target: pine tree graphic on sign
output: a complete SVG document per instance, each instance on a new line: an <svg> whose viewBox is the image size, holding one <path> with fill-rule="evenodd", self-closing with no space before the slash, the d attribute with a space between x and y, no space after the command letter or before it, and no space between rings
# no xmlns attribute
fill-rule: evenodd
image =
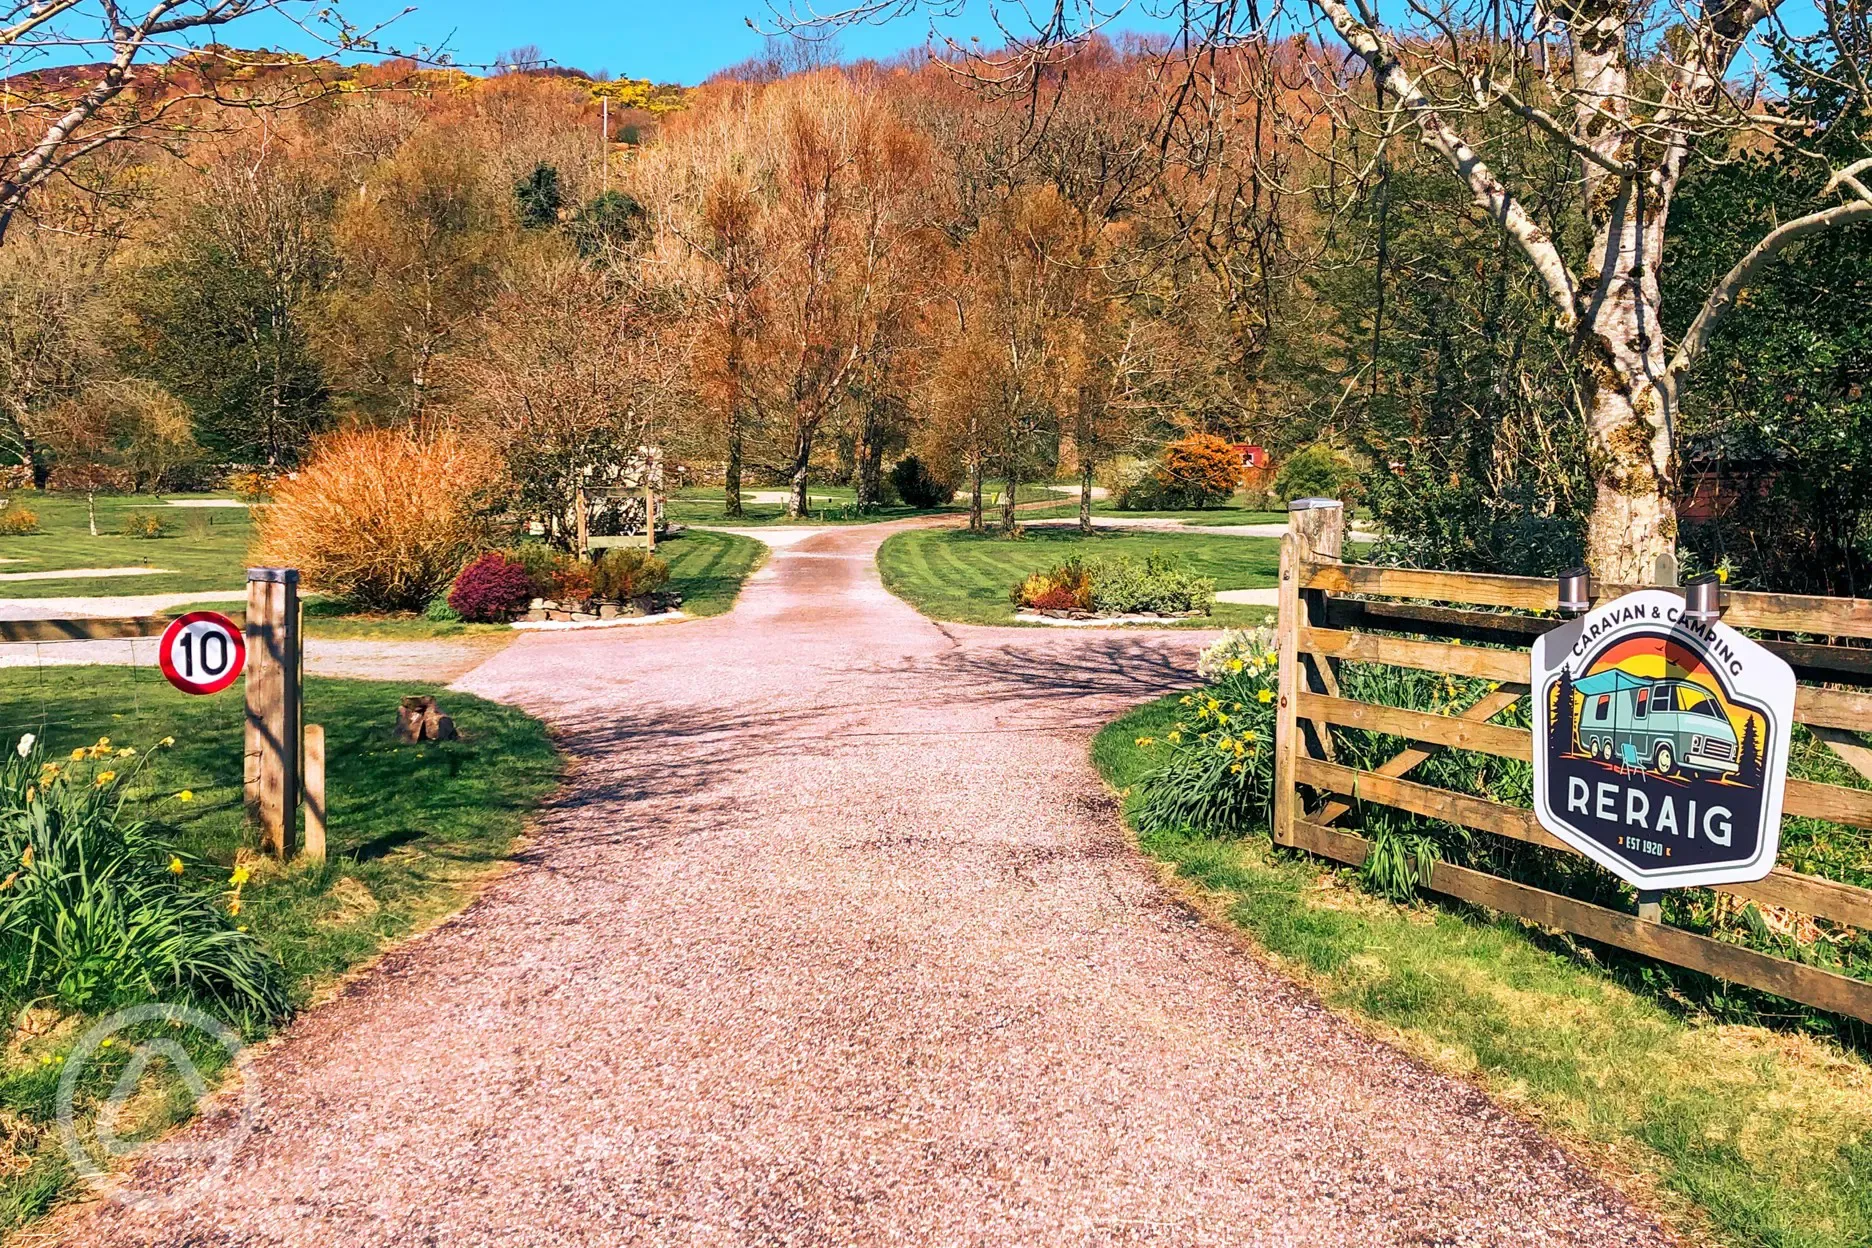
<svg viewBox="0 0 1872 1248"><path fill-rule="evenodd" d="M1578 753L1575 728L1576 722L1575 693L1572 671L1564 666L1559 673L1555 691L1555 703L1551 720L1553 727L1553 739L1565 753Z"/></svg>
<svg viewBox="0 0 1872 1248"><path fill-rule="evenodd" d="M1740 745L1738 781L1752 787L1761 785L1764 775L1764 754L1763 745L1759 738L1755 719L1751 716L1746 724Z"/></svg>

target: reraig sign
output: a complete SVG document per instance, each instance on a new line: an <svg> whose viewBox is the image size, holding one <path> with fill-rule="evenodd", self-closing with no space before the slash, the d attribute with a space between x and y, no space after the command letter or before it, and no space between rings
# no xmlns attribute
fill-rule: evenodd
<svg viewBox="0 0 1872 1248"><path fill-rule="evenodd" d="M1688 618L1683 596L1662 590L1641 590L1617 599L1539 638L1532 653L1534 801L1539 822L1555 836L1638 888L1652 890L1759 880L1774 867L1796 686L1786 662L1724 624Z"/></svg>

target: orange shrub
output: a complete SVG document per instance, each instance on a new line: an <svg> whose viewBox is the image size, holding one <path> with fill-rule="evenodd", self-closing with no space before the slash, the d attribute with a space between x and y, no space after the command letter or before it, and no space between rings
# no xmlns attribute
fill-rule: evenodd
<svg viewBox="0 0 1872 1248"><path fill-rule="evenodd" d="M443 591L470 558L491 544L502 476L499 459L486 447L448 431L426 436L403 430L371 429L340 432L317 441L300 472L276 483L273 502L259 509L255 557L266 564L300 568L306 588L339 596L371 610L419 610Z"/></svg>
<svg viewBox="0 0 1872 1248"><path fill-rule="evenodd" d="M1204 507L1228 499L1242 481L1242 459L1228 441L1212 435L1196 434L1173 441L1166 446L1156 470L1168 506Z"/></svg>

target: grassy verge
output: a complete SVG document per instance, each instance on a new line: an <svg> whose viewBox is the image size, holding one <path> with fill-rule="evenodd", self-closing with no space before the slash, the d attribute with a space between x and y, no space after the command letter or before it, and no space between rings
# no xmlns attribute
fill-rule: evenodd
<svg viewBox="0 0 1872 1248"><path fill-rule="evenodd" d="M0 574L78 568L144 567L165 569L162 573L119 577L0 582L0 596L20 598L135 595L222 590L243 591L245 559L252 532L246 508L186 508L169 506L166 499L135 496L100 496L97 500L98 537L90 536L84 497L26 492L11 495L13 509L29 509L38 515L40 533L0 539ZM123 532L131 512L157 516L168 530L158 538L135 538Z"/></svg>
<svg viewBox="0 0 1872 1248"><path fill-rule="evenodd" d="M328 729L330 857L325 866L281 868L251 855L241 812L242 705L238 691L207 698L185 698L149 672L117 667L0 671L0 733L8 746L24 731L40 732L55 753L108 736L114 743L145 746L169 734L177 740L144 775L132 799L140 814L172 825L180 848L216 863L221 872L203 887L221 888L237 858L254 873L243 892L242 918L282 960L301 1004L359 962L460 908L508 856L528 814L557 781L561 765L542 724L517 710L434 688L395 683L308 679L305 718ZM36 1216L71 1190L72 1178L52 1124L59 1064L89 1020L21 1002L0 1002L10 1024L0 1056L0 1235ZM464 732L460 742L407 746L391 739L397 700L417 691L436 694ZM191 1100L170 1088L150 1100L136 1128L153 1135L188 1115Z"/></svg>
<svg viewBox="0 0 1872 1248"><path fill-rule="evenodd" d="M933 619L980 624L1006 624L1014 622L1014 608L1009 599L1010 590L1029 573L1053 566L1071 556L1116 555L1142 556L1157 550L1183 558L1197 571L1214 579L1219 589L1267 588L1278 584L1278 541L1274 539L1158 532L1138 533L1099 532L1088 538L1071 529L1030 529L1016 541L945 528L896 533L882 545L877 559L885 586ZM1272 613L1266 608L1218 604L1212 617L1193 622L1203 627L1243 626L1265 622Z"/></svg>
<svg viewBox="0 0 1872 1248"><path fill-rule="evenodd" d="M683 594L683 612L693 616L715 616L731 610L745 582L766 560L768 548L761 542L741 535L691 530L660 544L659 551L671 568L670 588Z"/></svg>
<svg viewBox="0 0 1872 1248"><path fill-rule="evenodd" d="M1244 931L1333 1006L1440 1069L1477 1081L1497 1098L1567 1140L1579 1154L1688 1228L1729 1244L1785 1248L1844 1248L1872 1243L1872 1070L1862 1056L1827 1041L1757 1026L1723 1025L1609 977L1587 949L1546 937L1517 920L1478 911L1383 903L1352 884L1348 873L1272 849L1263 838L1221 839L1184 832L1141 837L1141 846L1195 889L1212 912ZM1161 737L1178 718L1175 697L1147 705L1108 726L1093 742L1093 760L1109 783L1126 793L1153 764L1137 737Z"/></svg>

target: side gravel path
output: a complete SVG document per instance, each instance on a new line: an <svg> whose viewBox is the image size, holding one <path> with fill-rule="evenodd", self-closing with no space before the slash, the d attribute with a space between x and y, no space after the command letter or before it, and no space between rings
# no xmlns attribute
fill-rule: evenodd
<svg viewBox="0 0 1872 1248"><path fill-rule="evenodd" d="M518 702L552 720L581 767L520 864L462 916L302 1019L255 1066L266 1101L259 1128L224 1174L145 1164L126 1184L168 1198L154 1213L97 1201L57 1224L58 1241L75 1245L1020 1245L1137 1244L1660 1245L1669 1239L1564 1153L1472 1091L1356 1033L1274 972L1172 904L1125 837L1085 758L1089 735L1120 708L1189 680L1200 636L936 627L883 591L872 558L888 527L831 531L775 553L728 617L667 628L527 636L467 676L460 688Z"/></svg>

